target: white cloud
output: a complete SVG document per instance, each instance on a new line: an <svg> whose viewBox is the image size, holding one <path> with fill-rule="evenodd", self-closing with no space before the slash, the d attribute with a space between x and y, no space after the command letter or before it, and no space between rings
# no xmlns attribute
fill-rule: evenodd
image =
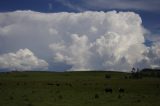
<svg viewBox="0 0 160 106"><path fill-rule="evenodd" d="M135 63L140 61L144 58L143 54L146 50L147 49L144 44L143 46L144 40L144 31L142 26L141 25L142 22L140 17L136 14L131 12L122 13L124 12L117 13L114 11L106 13L100 12L88 12L71 15L68 14L69 19L67 21L73 26L67 26L68 30L64 32L69 32L67 39L69 40L62 40L62 42L57 44L58 43L54 43L49 47L53 50L54 54L55 61L60 60L72 65L73 66L71 70L95 69L99 69L122 70L126 70L126 71L130 69L134 66ZM70 21L73 17L75 18L74 21ZM72 34L75 33L77 34Z"/></svg>
<svg viewBox="0 0 160 106"><path fill-rule="evenodd" d="M73 65L72 70L86 70L88 67L88 61L87 61L90 55L88 48L89 49L87 42L88 44L88 40L87 36L83 35L84 36L80 36L76 34L73 34L69 37L71 37L71 43L67 46L65 41L65 43L51 44L49 47L53 50L54 54L54 58L55 62L67 62L65 63Z"/></svg>
<svg viewBox="0 0 160 106"><path fill-rule="evenodd" d="M144 55L144 59L143 57L142 61L136 63L136 66L144 68L160 68L160 43L158 42L154 42L152 46L151 47L147 47L147 49L145 53L142 55Z"/></svg>
<svg viewBox="0 0 160 106"><path fill-rule="evenodd" d="M46 70L48 66L48 63L45 61L41 59L39 59L28 49L21 49L15 53L9 53L1 55L0 56L0 67L5 69L14 70L36 70L34 69Z"/></svg>
<svg viewBox="0 0 160 106"><path fill-rule="evenodd" d="M142 21L139 15L133 12L118 12L114 11L108 12L94 12L70 13L65 12L59 13L42 13L30 11L15 11L17 12L0 13L0 47L2 48L0 51L1 54L7 51L11 52L18 49L23 48L28 48L36 53L37 56L42 58L49 62L52 58L51 66L54 64L63 64L70 65L73 67L67 70L83 70L87 69L98 70L117 70L128 71L134 66L144 67L147 63L151 65L153 61L152 60L153 57L148 56L149 51L154 51L158 49L149 48L144 45L145 40L144 35L146 32L142 25ZM57 70L55 66L53 70ZM152 55L155 57L158 55ZM140 66L137 64L141 64Z"/></svg>

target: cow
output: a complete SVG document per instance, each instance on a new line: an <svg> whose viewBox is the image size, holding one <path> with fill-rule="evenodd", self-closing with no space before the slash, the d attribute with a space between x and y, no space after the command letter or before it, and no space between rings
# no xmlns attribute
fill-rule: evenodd
<svg viewBox="0 0 160 106"><path fill-rule="evenodd" d="M119 93L124 93L125 90L123 88L119 88Z"/></svg>
<svg viewBox="0 0 160 106"><path fill-rule="evenodd" d="M108 93L108 92L112 93L112 88L105 88L105 92Z"/></svg>

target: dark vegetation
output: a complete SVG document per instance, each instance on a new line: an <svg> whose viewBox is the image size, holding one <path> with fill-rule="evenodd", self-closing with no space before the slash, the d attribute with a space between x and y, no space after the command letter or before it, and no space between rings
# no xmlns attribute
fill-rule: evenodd
<svg viewBox="0 0 160 106"><path fill-rule="evenodd" d="M160 69L144 69L140 71L140 74L145 77L156 77L160 78Z"/></svg>
<svg viewBox="0 0 160 106"><path fill-rule="evenodd" d="M149 77L160 78L160 69L143 69L141 70L137 69L137 71L134 67L131 72L131 74L130 78L137 79L141 79L143 77Z"/></svg>
<svg viewBox="0 0 160 106"><path fill-rule="evenodd" d="M70 72L63 72L59 73L53 72L16 72L0 73L0 106L120 106L118 105L127 106L160 106L160 100L159 102L160 94L160 76L159 78L160 70L145 69L141 70L133 69L132 73L110 72Z"/></svg>

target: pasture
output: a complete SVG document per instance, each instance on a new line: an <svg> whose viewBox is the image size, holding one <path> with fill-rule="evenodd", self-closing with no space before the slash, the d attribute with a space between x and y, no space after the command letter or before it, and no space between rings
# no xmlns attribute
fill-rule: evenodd
<svg viewBox="0 0 160 106"><path fill-rule="evenodd" d="M55 72L20 72L0 73L0 106L160 106L160 78L148 77L144 77L140 79L135 79L129 78L130 74L129 73L111 72L96 72L62 72L61 73Z"/></svg>

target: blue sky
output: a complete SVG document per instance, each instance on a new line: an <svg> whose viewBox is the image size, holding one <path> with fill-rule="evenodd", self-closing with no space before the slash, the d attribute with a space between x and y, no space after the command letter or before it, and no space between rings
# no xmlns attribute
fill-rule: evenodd
<svg viewBox="0 0 160 106"><path fill-rule="evenodd" d="M19 61L17 68L26 70L31 69L42 69L46 70L47 65L49 70L58 70L89 69L102 69L99 67L103 67L102 70L105 69L118 70L118 69L126 71L127 69L131 68L131 63L134 63L134 65L144 68L148 65L156 67L160 66L159 62L160 60L160 53L159 51L160 45L156 43L160 41L160 0L0 0L0 13L2 14L0 17L0 31L2 32L0 35L0 68L5 69L13 65L12 69L16 65L12 63L10 59ZM132 54L127 47L126 48L127 53L116 54L115 58L109 55L108 51L97 51L99 52L104 52L97 55L96 53L90 56L90 52L96 52L96 50L91 50L99 48L109 49L107 47L105 48L103 44L98 44L98 40L103 43L102 37L108 39L104 33L103 26L99 26L96 28L93 26L94 22L90 23L90 17L92 21L92 17L87 15L92 15L98 14L101 18L101 11L110 14L114 16L118 15L119 18L123 16L122 14L116 13L112 10L119 12L124 12L124 16L130 16L131 14L131 17L125 20L132 20L138 23L141 23L139 19L135 14L138 14L142 20L142 24L145 30L143 34L138 31L144 29L138 26L133 26L131 21L127 24L132 30L131 25L134 29L133 30L137 31L135 38L137 43L143 43L146 47L143 45L137 47L129 46L137 51L136 55L132 57L128 57ZM66 22L71 20L64 17L63 16L62 20L57 22L52 25L48 24L48 20L52 21L57 19L55 17L61 17L64 15L71 17L76 14L78 15L77 20L81 20L82 16L78 13L89 16L84 19L86 21L85 25L90 25L92 33L100 30L101 32L96 32L103 35L92 35L95 37L90 37L91 32L85 32L85 29L81 28L81 23L73 23L73 26L69 25L71 24ZM113 41L112 36L116 36L116 34L121 37L120 29L115 30L112 26L104 26L110 28L113 33L107 32L110 40ZM72 54L71 57L68 51L56 49L59 48L68 49L72 51L73 48L80 53L84 51L89 54ZM120 21L123 21L123 19L118 21L108 15L107 14L106 20L114 20L121 24ZM140 60L135 60L142 56L138 49L142 49L144 53L142 53L144 57ZM54 17L51 19L47 19L41 20L42 17L48 17L47 14ZM26 56L26 54L30 55L30 60L24 59L18 59ZM87 44L82 46L82 45L74 42L76 41L80 41ZM125 34L131 34L127 32L130 32L134 35L132 31L127 31L121 32ZM86 60L76 55L81 55L89 60ZM33 15L35 20L30 19L29 15ZM48 35L51 33L56 36L55 38ZM97 20L93 16L93 20L97 21L96 25L99 25ZM85 63L89 65L81 64L87 61L92 64ZM60 30L63 35L63 36L57 34ZM86 47L86 45L93 45L93 47ZM123 44L119 47L124 48L125 44ZM33 65L26 63L24 63L30 61ZM116 22L111 24L116 27ZM118 48L118 45L113 45L113 47ZM135 13L133 14L127 13L128 11ZM84 13L87 11L91 11L91 13ZM82 50L76 49L80 46ZM7 62L5 63L1 63L2 60ZM61 13L56 15L51 13ZM58 42L54 41L54 39L58 39ZM40 16L43 16L39 19L36 19ZM42 42L38 41L38 40L45 40ZM98 58L102 58L102 60L97 60ZM70 34L69 38L65 37ZM4 14L8 12L8 16ZM145 37L140 36L145 34ZM108 61L103 60L108 58ZM122 65L122 62L127 63ZM112 11L111 14L107 12ZM50 32L45 31L49 29ZM24 35L22 38L22 31ZM71 44L67 42L70 40ZM155 43L155 44L152 48L151 46ZM101 46L103 47L97 47L97 45ZM75 13L73 14L67 14L69 13ZM25 22L21 22L22 19ZM16 29L17 27L22 29ZM30 29L31 26L34 29ZM41 30L41 32L35 32ZM37 36L34 34L40 34ZM44 37L45 33L47 37ZM40 37L37 40L36 37ZM79 58L82 61L78 61ZM45 13L46 15L40 13ZM69 29L70 27L74 29ZM122 56L127 54L127 56ZM131 60L126 60L129 58ZM46 26L48 29L45 29ZM11 56L15 55L16 57ZM80 28L79 30L76 28ZM115 52L114 50L111 52ZM153 60L150 58L154 58ZM25 29L22 28L29 28Z"/></svg>

